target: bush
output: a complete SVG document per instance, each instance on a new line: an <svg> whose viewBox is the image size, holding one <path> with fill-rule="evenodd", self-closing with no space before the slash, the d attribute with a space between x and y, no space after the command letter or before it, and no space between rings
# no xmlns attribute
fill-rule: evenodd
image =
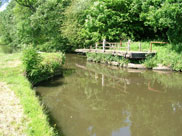
<svg viewBox="0 0 182 136"><path fill-rule="evenodd" d="M157 66L156 56L154 57L150 55L148 56L147 57L145 61L144 60L144 65L148 68L152 68L156 66Z"/></svg>
<svg viewBox="0 0 182 136"><path fill-rule="evenodd" d="M62 74L62 70L61 68L64 63L65 58L63 53L38 53L35 49L31 48L28 49L26 49L23 53L23 64L25 68L26 76L30 82L34 85L40 82L48 79L54 76L60 74L58 75Z"/></svg>
<svg viewBox="0 0 182 136"><path fill-rule="evenodd" d="M114 61L114 62L118 62L120 66L123 66L124 64L128 64L129 62L127 59L116 56L111 55L109 54L95 53L89 53L85 54L87 55L87 60L88 60L96 62L101 62L108 63Z"/></svg>

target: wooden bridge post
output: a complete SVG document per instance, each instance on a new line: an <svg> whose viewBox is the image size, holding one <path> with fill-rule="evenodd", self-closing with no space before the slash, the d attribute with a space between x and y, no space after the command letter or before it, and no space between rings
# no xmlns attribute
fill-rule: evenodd
<svg viewBox="0 0 182 136"><path fill-rule="evenodd" d="M105 52L106 40L105 38L103 41L103 52Z"/></svg>
<svg viewBox="0 0 182 136"><path fill-rule="evenodd" d="M130 46L131 40L128 40L128 51L130 51Z"/></svg>
<svg viewBox="0 0 182 136"><path fill-rule="evenodd" d="M120 39L120 47L122 47L122 41Z"/></svg>
<svg viewBox="0 0 182 136"><path fill-rule="evenodd" d="M150 52L152 52L152 41L150 44Z"/></svg>

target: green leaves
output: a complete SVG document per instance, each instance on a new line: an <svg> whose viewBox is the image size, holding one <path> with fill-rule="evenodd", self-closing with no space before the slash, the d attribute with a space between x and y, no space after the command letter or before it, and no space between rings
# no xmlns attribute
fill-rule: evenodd
<svg viewBox="0 0 182 136"><path fill-rule="evenodd" d="M176 44L178 43L182 43L182 38L177 38L182 36L182 2L179 0L147 0L143 1L139 0L16 0L19 4L14 1L11 1L7 9L0 14L0 34L2 41L14 47L25 47L31 44L38 49L42 51L56 51L58 50L69 51L73 48L81 48L91 46L96 42L101 41L105 38L109 41L114 41L127 40L127 38L134 40L158 40L169 41Z"/></svg>
<svg viewBox="0 0 182 136"><path fill-rule="evenodd" d="M38 0L14 0L20 5L28 8L34 12L35 12L36 8L35 9L35 5L37 1Z"/></svg>
<svg viewBox="0 0 182 136"><path fill-rule="evenodd" d="M64 63L65 55L61 53L46 53L38 54L36 50L32 48L27 48L23 53L23 63L25 68L26 76L30 82L34 85L42 81L52 77L55 75L60 74L58 75L62 74L62 70L61 68Z"/></svg>

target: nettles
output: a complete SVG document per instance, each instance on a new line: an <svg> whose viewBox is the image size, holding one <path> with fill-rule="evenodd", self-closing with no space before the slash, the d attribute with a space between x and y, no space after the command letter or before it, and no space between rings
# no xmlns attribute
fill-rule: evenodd
<svg viewBox="0 0 182 136"><path fill-rule="evenodd" d="M116 56L114 56L110 54L95 53L89 53L85 54L87 55L87 60L90 61L98 62L105 63L117 62L119 66L120 64L121 68L122 66L129 63L129 60L122 57Z"/></svg>
<svg viewBox="0 0 182 136"><path fill-rule="evenodd" d="M61 75L62 73L62 65L64 64L65 56L64 54L60 53L38 53L35 49L31 48L27 49L23 52L23 59L22 57L24 67L25 69L25 74L29 81L34 85L40 82L48 79L56 75Z"/></svg>

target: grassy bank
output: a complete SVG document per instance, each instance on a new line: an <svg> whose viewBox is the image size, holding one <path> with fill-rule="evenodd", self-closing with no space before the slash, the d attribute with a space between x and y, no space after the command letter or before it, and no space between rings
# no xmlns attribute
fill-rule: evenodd
<svg viewBox="0 0 182 136"><path fill-rule="evenodd" d="M101 63L112 64L112 63L114 64L115 62L115 65L121 66L121 67L125 65L126 63L127 65L129 61L128 60L121 57L115 56L113 56L109 54L94 53L87 53L86 56L87 56L87 60L90 61Z"/></svg>
<svg viewBox="0 0 182 136"><path fill-rule="evenodd" d="M182 49L178 48L182 46L179 45L163 44L154 44L153 47L153 51L157 52L156 56L152 57L153 56L149 56L145 59L147 60L137 61L134 62L137 63L144 64L147 68L151 68L156 67L159 65L165 66L170 68L175 71L182 71L182 53L181 55ZM93 53L87 53L87 59L90 60L97 62L105 62L107 63L113 61L118 62L120 66L124 66L122 65L129 61L127 61L118 57L110 55L106 55ZM150 47L150 43L148 42L141 42L142 47L141 51L149 51ZM138 51L139 49L139 42L135 42L131 44L130 50L133 51ZM122 47L127 47L127 43L123 43ZM123 49L117 49L116 47L116 50L125 50Z"/></svg>
<svg viewBox="0 0 182 136"><path fill-rule="evenodd" d="M30 83L24 75L23 73L24 73L22 62L20 61L21 59L22 54L21 53L9 54L0 53L0 59L1 57L0 66L0 82L5 82L11 90L13 90L18 98L20 99L20 102L23 108L26 119L24 120L22 125L23 125L25 129L23 133L24 133L28 136L52 136L57 135L53 128L49 125L49 121L46 115L45 116L45 111L44 107L40 104L39 98L36 96L35 91L31 89L31 85Z"/></svg>
<svg viewBox="0 0 182 136"><path fill-rule="evenodd" d="M182 53L181 55L182 50L179 49L178 46L180 47L180 45L175 45L177 46L171 45L167 44L169 45L161 46L154 46L155 51L156 49L157 55L154 57L150 57L150 56L144 61L144 65L145 63L146 67L151 68L156 66L160 64L164 66L170 67L172 70L177 71L182 71Z"/></svg>
<svg viewBox="0 0 182 136"><path fill-rule="evenodd" d="M62 66L64 63L65 57L64 57L65 55L60 52L58 53L38 53L35 49L31 48L27 49L23 52L23 62L25 70L25 74L28 79L32 84L33 85L35 85L40 82L48 79L53 77L57 75L62 75Z"/></svg>

